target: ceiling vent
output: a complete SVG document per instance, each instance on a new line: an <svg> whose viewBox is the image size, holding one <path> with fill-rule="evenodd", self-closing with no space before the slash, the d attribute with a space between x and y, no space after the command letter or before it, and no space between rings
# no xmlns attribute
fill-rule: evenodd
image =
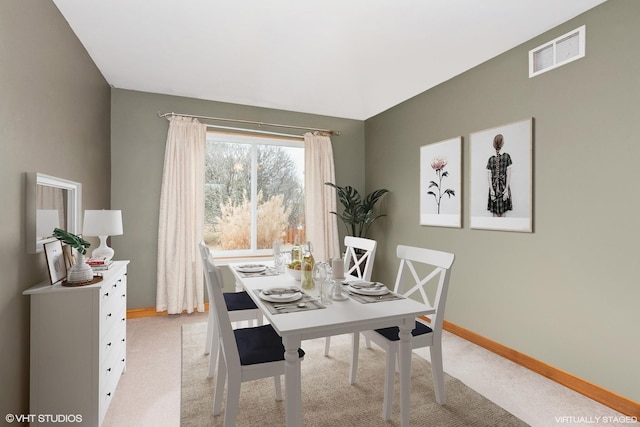
<svg viewBox="0 0 640 427"><path fill-rule="evenodd" d="M585 56L585 26L583 25L577 29L561 36L536 48L529 51L529 76L530 78L563 65L575 60L579 59Z"/></svg>

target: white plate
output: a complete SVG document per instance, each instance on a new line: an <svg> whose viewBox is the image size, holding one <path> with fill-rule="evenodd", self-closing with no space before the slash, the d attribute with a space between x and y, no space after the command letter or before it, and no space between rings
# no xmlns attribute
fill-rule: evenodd
<svg viewBox="0 0 640 427"><path fill-rule="evenodd" d="M246 265L241 265L236 268L238 272L249 273L257 273L266 270L266 266L261 264L244 264Z"/></svg>
<svg viewBox="0 0 640 427"><path fill-rule="evenodd" d="M259 297L264 300L272 302L291 302L296 301L302 298L302 293L298 291L298 292L291 293L277 294L273 294L265 295L263 290L259 293Z"/></svg>
<svg viewBox="0 0 640 427"><path fill-rule="evenodd" d="M367 281L361 280L348 280L344 282L357 288L366 288L371 287L371 286L376 284L376 282Z"/></svg>
<svg viewBox="0 0 640 427"><path fill-rule="evenodd" d="M349 285L349 290L352 292L357 293L362 295L366 295L375 296L384 295L390 292L388 288L384 286L377 288L370 289L368 288L356 288Z"/></svg>

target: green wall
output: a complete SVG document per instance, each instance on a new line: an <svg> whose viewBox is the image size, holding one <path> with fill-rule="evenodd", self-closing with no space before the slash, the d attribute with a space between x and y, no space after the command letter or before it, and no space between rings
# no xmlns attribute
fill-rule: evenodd
<svg viewBox="0 0 640 427"><path fill-rule="evenodd" d="M522 45L366 121L366 189L385 187L391 190L384 232L376 229L379 242L374 277L392 284L396 268L395 245L406 244L435 248L456 253L447 308L447 320L633 400L640 401L640 336L636 330L640 322L640 267L637 244L640 233L638 186L640 180L638 130L640 119L640 51L636 45L640 37L640 1L612 0ZM533 234L469 229L469 137L472 132L534 117L533 170ZM459 136L463 136L463 227L459 229L419 226L419 146ZM534 78L528 79L528 50L586 24L586 57Z"/></svg>
<svg viewBox="0 0 640 427"><path fill-rule="evenodd" d="M110 88L53 3L39 0L0 0L0 122L0 177L4 187L0 197L0 234L2 238L0 249L0 346L3 350L0 366L0 414L28 414L29 368L29 298L21 294L24 290L48 278L43 254L27 254L25 236L25 172L39 172L80 182L83 186L83 206L89 209L109 208L110 163L109 142L109 124Z"/></svg>
<svg viewBox="0 0 640 427"><path fill-rule="evenodd" d="M360 121L200 100L196 99L124 90L112 89L111 135L112 179L111 185L112 207L123 211L124 234L112 239L112 245L118 259L130 259L128 302L129 308L156 307L157 235L159 200L168 123L166 119L158 118L157 113L171 112L237 119L338 130L341 135L332 137L336 168L336 180L339 185L350 185L364 190L364 122ZM265 130L283 132L280 128L265 128ZM226 282L230 287L233 282L229 276ZM230 125L228 123L215 123L208 121L212 124Z"/></svg>

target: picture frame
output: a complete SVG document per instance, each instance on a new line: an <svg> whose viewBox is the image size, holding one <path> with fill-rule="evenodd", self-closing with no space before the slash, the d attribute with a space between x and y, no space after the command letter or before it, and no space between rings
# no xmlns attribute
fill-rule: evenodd
<svg viewBox="0 0 640 427"><path fill-rule="evenodd" d="M43 244L50 280L50 284L53 285L64 280L66 278L67 270L62 244L59 239L54 241L48 242Z"/></svg>
<svg viewBox="0 0 640 427"><path fill-rule="evenodd" d="M420 215L420 225L461 228L462 224L461 214L462 206L462 136L426 145L420 146L420 193L419 197Z"/></svg>
<svg viewBox="0 0 640 427"><path fill-rule="evenodd" d="M475 132L470 135L470 228L477 229L523 232L533 232L533 118L527 119ZM498 140L501 135L500 157L496 155L498 151L494 147L494 140Z"/></svg>

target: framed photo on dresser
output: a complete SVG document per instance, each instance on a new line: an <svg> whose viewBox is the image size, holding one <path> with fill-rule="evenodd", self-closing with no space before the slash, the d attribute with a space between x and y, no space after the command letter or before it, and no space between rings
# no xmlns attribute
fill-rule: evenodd
<svg viewBox="0 0 640 427"><path fill-rule="evenodd" d="M49 275L51 286L65 279L67 272L64 254L61 241L59 240L48 242L43 244Z"/></svg>

